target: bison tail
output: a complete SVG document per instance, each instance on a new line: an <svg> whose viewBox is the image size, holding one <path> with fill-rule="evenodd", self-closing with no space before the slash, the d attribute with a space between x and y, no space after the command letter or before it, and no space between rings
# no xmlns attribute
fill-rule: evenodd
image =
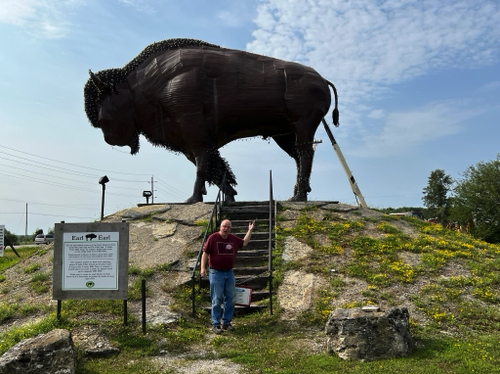
<svg viewBox="0 0 500 374"><path fill-rule="evenodd" d="M327 84L331 87L334 93L335 99L335 107L332 113L332 117L333 123L337 128L339 125L339 117L338 102L338 98L337 91L335 87L331 82L327 81Z"/></svg>

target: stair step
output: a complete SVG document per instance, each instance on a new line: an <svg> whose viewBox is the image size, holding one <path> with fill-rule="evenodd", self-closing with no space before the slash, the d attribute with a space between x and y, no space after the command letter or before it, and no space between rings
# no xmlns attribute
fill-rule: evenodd
<svg viewBox="0 0 500 374"><path fill-rule="evenodd" d="M231 220L231 219L236 220L246 220L248 226L248 222L253 220L260 221L258 220L268 219L269 215L268 211L256 212L227 212L223 211L221 215L226 216Z"/></svg>
<svg viewBox="0 0 500 374"><path fill-rule="evenodd" d="M268 260L267 256L265 257L257 257L241 258L236 260L235 263L234 268L239 268L258 267L262 267L267 265L268 264Z"/></svg>
<svg viewBox="0 0 500 374"><path fill-rule="evenodd" d="M236 285L242 285L250 287L254 290L261 290L267 287L267 285L269 278L268 276L258 277L253 278L247 281L247 279L252 277L244 276L236 276ZM201 288L209 289L209 281L207 277L201 279Z"/></svg>
<svg viewBox="0 0 500 374"><path fill-rule="evenodd" d="M239 249L237 256L241 253L245 253L253 250L257 251L258 249L259 251L266 250L266 256L268 252L267 250L269 247L269 240L267 239L261 240L263 239L259 240L250 240L250 242L246 246ZM274 241L271 241L271 242L274 247Z"/></svg>
<svg viewBox="0 0 500 374"><path fill-rule="evenodd" d="M253 221L250 219L233 219L231 220L232 226L233 228L237 227L248 228L249 221ZM258 220L255 221L257 228L263 227L267 228L269 220L267 216L266 218L262 218ZM268 229L264 230L267 231L267 230Z"/></svg>
<svg viewBox="0 0 500 374"><path fill-rule="evenodd" d="M268 250L266 249L256 249L248 246L243 248L239 250L236 256L236 260L240 258L245 258L254 257L252 258L259 257L268 256Z"/></svg>
<svg viewBox="0 0 500 374"><path fill-rule="evenodd" d="M251 238L250 243L257 240L265 240L267 241L269 237L269 233L267 232L253 232ZM239 232L235 233L232 229L232 233L237 236L243 239L246 234L246 230L245 232Z"/></svg>
<svg viewBox="0 0 500 374"><path fill-rule="evenodd" d="M233 202L228 202L223 205L223 208L228 207L250 206L264 206L268 207L269 205L269 201L237 201ZM274 204L272 204L273 206L274 208Z"/></svg>
<svg viewBox="0 0 500 374"><path fill-rule="evenodd" d="M252 302L259 301L267 299L269 299L270 295L270 292L268 291L253 291L252 289L252 295L251 300Z"/></svg>
<svg viewBox="0 0 500 374"><path fill-rule="evenodd" d="M259 267L237 267L233 268L233 273L237 276L243 275L243 276L260 274L264 273L268 271L268 267L266 266L263 266Z"/></svg>
<svg viewBox="0 0 500 374"><path fill-rule="evenodd" d="M268 299L270 295L269 291L265 291L257 290L256 291L252 290L252 292L251 303L255 303L254 302L263 300ZM206 302L210 303L210 297L209 293L204 293L201 298Z"/></svg>
<svg viewBox="0 0 500 374"><path fill-rule="evenodd" d="M267 305L251 305L247 307L246 306L242 306L236 305L234 311L234 316L239 316L254 313L259 312L265 309L267 309ZM211 307L203 307L202 309L206 311L209 315L211 311Z"/></svg>
<svg viewBox="0 0 500 374"><path fill-rule="evenodd" d="M221 209L222 213L230 215L232 213L245 212L243 213L262 212L269 213L269 207L267 206L261 206L251 205L249 206L223 206Z"/></svg>

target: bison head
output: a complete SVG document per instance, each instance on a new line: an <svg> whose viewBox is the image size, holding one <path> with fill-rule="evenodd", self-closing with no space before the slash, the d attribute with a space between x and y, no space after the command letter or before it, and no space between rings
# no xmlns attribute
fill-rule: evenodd
<svg viewBox="0 0 500 374"><path fill-rule="evenodd" d="M96 75L90 71L91 78L88 81L85 87L85 109L88 117L93 126L101 128L106 142L111 145L118 146L129 146L131 150L131 154L136 154L139 150L139 136L140 132L137 126L132 96L126 81L114 85L112 79L110 84L107 79L100 79L108 76L101 71Z"/></svg>

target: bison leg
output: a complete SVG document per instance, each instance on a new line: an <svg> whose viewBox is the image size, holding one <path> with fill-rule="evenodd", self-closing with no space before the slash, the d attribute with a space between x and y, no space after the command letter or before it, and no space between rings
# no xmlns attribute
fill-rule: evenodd
<svg viewBox="0 0 500 374"><path fill-rule="evenodd" d="M285 135L278 135L273 137L273 139L279 147L283 150L292 158L293 158L296 164L297 176L297 181L300 173L300 158L299 151L296 144L296 138L295 133L290 133ZM298 185L297 182L294 186L294 189L292 197L290 200L292 200L297 196L298 190Z"/></svg>
<svg viewBox="0 0 500 374"><path fill-rule="evenodd" d="M312 169L312 164L314 153L311 142L311 149L300 150L300 164L298 168L297 180L294 189L294 194L290 200L291 201L307 201L307 194L311 191L310 182L310 177Z"/></svg>
<svg viewBox="0 0 500 374"><path fill-rule="evenodd" d="M194 157L194 162L196 166L196 177L193 190L193 195L185 203L194 203L203 201L203 195L207 194L205 183L206 181L211 185L217 185L225 195L225 201L230 202L234 202L235 200L234 196L237 194L236 190L231 186L236 184L235 178L227 162L221 157L219 152L216 148L211 151L205 151L200 155ZM227 171L226 179L224 185L222 185L223 175Z"/></svg>
<svg viewBox="0 0 500 374"><path fill-rule="evenodd" d="M184 202L188 203L194 203L203 201L203 195L207 194L205 183L207 179L207 174L209 159L209 152L205 151L199 156L194 156L194 161L196 168L196 177L193 189L193 193L191 197Z"/></svg>
<svg viewBox="0 0 500 374"><path fill-rule="evenodd" d="M297 144L295 133L273 137L276 143L291 157L295 160L297 171L297 179L294 188L292 197L288 200L293 201L307 201L307 195L311 190L309 180L312 168L312 163L314 152L312 146L312 140L305 142L303 141L299 144Z"/></svg>
<svg viewBox="0 0 500 374"><path fill-rule="evenodd" d="M315 108L307 118L301 120L294 123L294 129L296 136L296 143L295 143L298 154L299 162L296 184L294 190L294 194L290 200L293 201L307 201L307 194L311 191L310 182L310 177L312 170L312 166L314 154L313 142L316 130L324 114Z"/></svg>
<svg viewBox="0 0 500 374"><path fill-rule="evenodd" d="M226 180L223 186L222 190L225 195L224 201L227 202L235 202L235 197L233 196L237 195L237 192Z"/></svg>

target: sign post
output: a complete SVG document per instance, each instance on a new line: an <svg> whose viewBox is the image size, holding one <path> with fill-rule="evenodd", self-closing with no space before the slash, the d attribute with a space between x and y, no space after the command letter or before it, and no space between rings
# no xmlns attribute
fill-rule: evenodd
<svg viewBox="0 0 500 374"><path fill-rule="evenodd" d="M66 299L120 299L126 302L127 296L129 255L129 224L125 222L95 222L91 223L55 223L53 286L53 299L59 301Z"/></svg>
<svg viewBox="0 0 500 374"><path fill-rule="evenodd" d="M4 242L4 235L5 227L4 225L0 225L0 256L3 256L4 254L5 243Z"/></svg>

